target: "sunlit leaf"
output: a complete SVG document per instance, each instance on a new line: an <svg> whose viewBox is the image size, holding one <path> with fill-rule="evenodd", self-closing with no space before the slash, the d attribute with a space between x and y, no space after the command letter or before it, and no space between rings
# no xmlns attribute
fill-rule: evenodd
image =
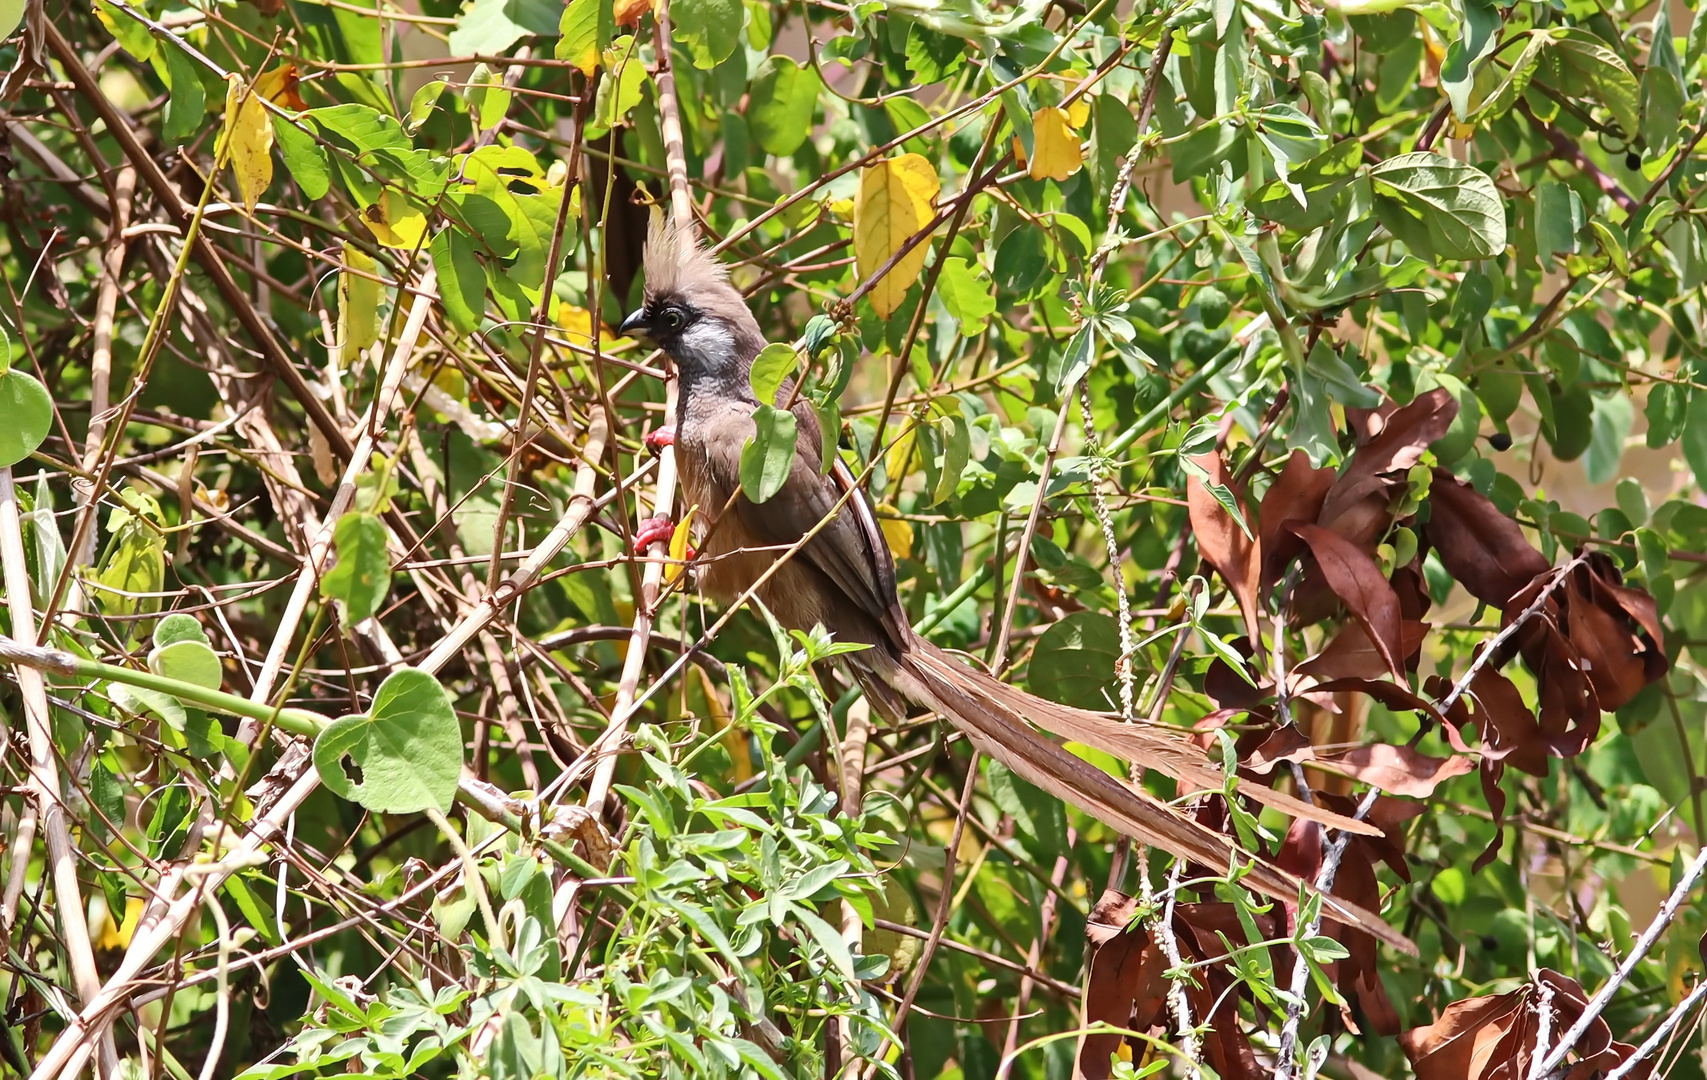
<svg viewBox="0 0 1707 1080"><path fill-rule="evenodd" d="M863 170L854 208L854 245L857 269L862 278L869 278L933 221L933 201L941 185L931 162L916 154L906 154L874 163ZM927 252L922 241L898 260L888 273L868 294L875 309L884 317L894 312L923 267Z"/></svg>

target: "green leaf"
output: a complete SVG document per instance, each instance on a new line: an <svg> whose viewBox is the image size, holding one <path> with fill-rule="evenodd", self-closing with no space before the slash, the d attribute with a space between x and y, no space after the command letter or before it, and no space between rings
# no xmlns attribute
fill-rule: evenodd
<svg viewBox="0 0 1707 1080"><path fill-rule="evenodd" d="M391 579L391 568L387 545L387 531L379 517L373 513L349 512L340 518L335 528L334 539L337 561L321 580L321 596L338 601L342 610L342 621L347 627L359 624L377 612L389 590Z"/></svg>
<svg viewBox="0 0 1707 1080"><path fill-rule="evenodd" d="M547 0L475 0L458 16L456 26L449 35L448 46L452 57L493 56L505 53L520 39L529 35L554 35L559 32L560 8Z"/></svg>
<svg viewBox="0 0 1707 1080"><path fill-rule="evenodd" d="M764 503L781 490L790 475L795 455L798 422L792 412L761 403L754 412L755 432L743 445L739 465L739 478L743 493L753 503Z"/></svg>
<svg viewBox="0 0 1707 1080"><path fill-rule="evenodd" d="M50 430L53 410L51 398L41 383L21 370L11 369L0 372L0 467L9 467L23 461L41 445Z"/></svg>
<svg viewBox="0 0 1707 1080"><path fill-rule="evenodd" d="M1606 396L1595 396L1591 440L1584 461L1584 471L1589 483L1597 485L1611 482L1617 475L1625 444L1633 423L1634 407L1629 394L1620 391Z"/></svg>
<svg viewBox="0 0 1707 1080"><path fill-rule="evenodd" d="M1032 693L1059 703L1095 710L1109 710L1116 693L1116 664L1120 648L1119 628L1114 619L1100 612L1080 611L1068 615L1050 626L1038 640L1028 669L1027 684Z"/></svg>
<svg viewBox="0 0 1707 1080"><path fill-rule="evenodd" d="M16 30L21 23L25 13L26 5L25 0L0 0L0 40L7 38Z"/></svg>
<svg viewBox="0 0 1707 1080"><path fill-rule="evenodd" d="M213 690L219 690L223 682L223 669L218 657L206 642L191 640L179 640L152 650L148 658L148 667L157 675Z"/></svg>
<svg viewBox="0 0 1707 1080"><path fill-rule="evenodd" d="M1279 222L1291 228L1306 231L1324 225L1333 219L1338 196L1351 182L1362 159L1362 145L1355 140L1346 140L1335 144L1314 158L1288 171L1289 184L1276 181L1266 186L1250 204L1250 210L1259 217ZM1306 199L1303 209L1297 202L1294 189L1302 190Z"/></svg>
<svg viewBox="0 0 1707 1080"><path fill-rule="evenodd" d="M769 404L775 402L783 382L793 374L798 365L798 355L792 345L772 343L766 346L754 360L749 376L750 385L756 399L760 402Z"/></svg>
<svg viewBox="0 0 1707 1080"><path fill-rule="evenodd" d="M340 4L332 6L332 13L344 53L353 64L379 65L385 62L382 34L382 24L379 15L380 0L340 0Z"/></svg>
<svg viewBox="0 0 1707 1080"><path fill-rule="evenodd" d="M1176 183L1183 183L1194 177L1202 176L1214 169L1218 173L1220 164L1228 158L1244 133L1244 129L1236 127L1221 118L1204 123L1174 147L1172 153L1173 176Z"/></svg>
<svg viewBox="0 0 1707 1080"><path fill-rule="evenodd" d="M331 167L325 150L310 132L296 122L277 114L272 114L275 143L287 169L308 200L317 200L327 195L331 185Z"/></svg>
<svg viewBox="0 0 1707 1080"><path fill-rule="evenodd" d="M196 66L182 48L172 43L162 48L170 84L162 128L162 136L170 143L183 143L198 131L206 115L206 95ZM279 122L275 119L275 130Z"/></svg>
<svg viewBox="0 0 1707 1080"><path fill-rule="evenodd" d="M94 9L98 18L128 54L138 61L147 61L154 52L157 44L150 29L123 10L105 0L95 0Z"/></svg>
<svg viewBox="0 0 1707 1080"><path fill-rule="evenodd" d="M999 808L1010 816L1021 833L1040 842L1042 846L1041 854L1056 854L1066 851L1066 820L1061 801L1047 794L1014 773L1006 766L992 759L986 759L987 780L991 798Z"/></svg>
<svg viewBox="0 0 1707 1080"><path fill-rule="evenodd" d="M474 241L454 226L447 226L432 239L430 249L446 316L458 333L469 334L479 329L485 308L486 292L486 273L478 258Z"/></svg>
<svg viewBox="0 0 1707 1080"><path fill-rule="evenodd" d="M683 0L672 5L670 13L674 20L674 38L688 45L694 67L710 70L735 52L744 22L744 13L739 0Z"/></svg>
<svg viewBox="0 0 1707 1080"><path fill-rule="evenodd" d="M996 311L996 301L989 278L980 266L970 263L964 258L952 257L945 260L937 284L937 294L950 314L959 324L962 336L975 337L986 329L988 317Z"/></svg>
<svg viewBox="0 0 1707 1080"><path fill-rule="evenodd" d="M392 673L381 685L368 712L338 719L318 735L312 752L315 765L327 789L376 813L412 814L432 807L446 813L453 807L463 760L462 732L449 697L433 675L407 666Z"/></svg>
<svg viewBox="0 0 1707 1080"><path fill-rule="evenodd" d="M815 69L800 65L788 57L770 56L761 66L752 80L746 117L755 141L768 153L779 156L792 155L811 133L813 116L822 83Z"/></svg>
<svg viewBox="0 0 1707 1080"><path fill-rule="evenodd" d="M1576 237L1584 222L1584 207L1577 193L1559 180L1549 177L1536 187L1535 224L1537 256L1545 267L1555 253L1570 254L1576 252L1578 245Z"/></svg>
<svg viewBox="0 0 1707 1080"><path fill-rule="evenodd" d="M436 78L419 87L411 97L405 128L411 134L417 132L431 116L449 85L445 78Z"/></svg>
<svg viewBox="0 0 1707 1080"><path fill-rule="evenodd" d="M597 69L603 49L609 44L611 29L609 25L608 4L602 6L599 0L571 0L565 5L559 24L559 39L554 49L554 58L568 61L585 75L591 76ZM604 9L605 18L601 19L601 5Z"/></svg>
<svg viewBox="0 0 1707 1080"><path fill-rule="evenodd" d="M488 65L482 63L476 65L464 90L464 96L470 116L479 131L483 131L494 127L504 119L509 109L513 94L505 84L502 75L493 72Z"/></svg>
<svg viewBox="0 0 1707 1080"><path fill-rule="evenodd" d="M1670 381L1656 383L1650 390L1645 410L1648 427L1646 442L1649 447L1657 449L1669 445L1682 433L1690 392L1688 387Z"/></svg>
<svg viewBox="0 0 1707 1080"><path fill-rule="evenodd" d="M1567 28L1551 31L1553 43L1545 53L1537 75L1564 95L1605 106L1628 138L1640 132L1642 88L1617 52L1601 38L1585 29Z"/></svg>
<svg viewBox="0 0 1707 1080"><path fill-rule="evenodd" d="M152 637L155 648L162 648L181 641L193 641L208 645L210 642L200 623L194 616L179 611L163 616L155 626Z"/></svg>
<svg viewBox="0 0 1707 1080"><path fill-rule="evenodd" d="M1503 66L1500 56L1510 53L1498 54L1485 65L1478 74L1476 88L1480 95L1470 112L1470 122L1496 118L1508 112L1522 95L1532 79L1544 52L1551 43L1551 36L1543 31L1528 31L1529 36L1524 48L1508 66ZM1484 82L1491 83L1491 87L1484 86Z"/></svg>
<svg viewBox="0 0 1707 1080"><path fill-rule="evenodd" d="M544 279L546 255L564 188L551 185L532 153L520 146L488 145L460 159L461 183L451 193L469 224L497 257L514 259L500 277L509 284L520 288L530 303L537 303Z"/></svg>
<svg viewBox="0 0 1707 1080"><path fill-rule="evenodd" d="M1685 418L1681 428L1681 447L1686 461L1696 478L1707 477L1707 393L1697 390L1691 393L1685 412Z"/></svg>
<svg viewBox="0 0 1707 1080"><path fill-rule="evenodd" d="M1435 153L1417 152L1397 156L1371 168L1369 175L1374 184L1376 213L1384 226L1419 256L1463 260L1491 258L1506 247L1505 215L1499 194L1491 179L1478 168Z"/></svg>
<svg viewBox="0 0 1707 1080"><path fill-rule="evenodd" d="M1477 67L1498 45L1501 16L1499 9L1489 0L1464 0L1460 36L1450 44L1441 65L1439 80L1452 105L1454 115L1462 122L1469 117L1469 100Z"/></svg>
<svg viewBox="0 0 1707 1080"><path fill-rule="evenodd" d="M631 37L624 36L614 42L606 57L612 59L613 66L609 76L600 80L595 101L593 127L606 131L622 123L633 108L643 100L647 78L644 66L637 55Z"/></svg>
<svg viewBox="0 0 1707 1080"><path fill-rule="evenodd" d="M154 612L161 604L158 594L163 588L165 564L163 536L132 516L128 516L119 526L95 580L95 593L105 611L118 616Z"/></svg>
<svg viewBox="0 0 1707 1080"><path fill-rule="evenodd" d="M851 981L857 977L851 952L840 933L824 920L801 905L791 904L792 913L800 924L805 927L813 939L825 953L831 963L844 979Z"/></svg>

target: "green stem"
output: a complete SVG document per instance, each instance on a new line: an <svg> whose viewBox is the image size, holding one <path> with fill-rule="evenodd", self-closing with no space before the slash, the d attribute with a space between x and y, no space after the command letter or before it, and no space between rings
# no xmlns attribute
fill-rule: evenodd
<svg viewBox="0 0 1707 1080"><path fill-rule="evenodd" d="M1168 398L1151 409L1109 445L1105 452L1110 457L1116 457L1128 449L1184 400L1207 384L1208 380L1230 365L1243 351L1243 346L1235 341L1207 362L1170 394Z"/></svg>

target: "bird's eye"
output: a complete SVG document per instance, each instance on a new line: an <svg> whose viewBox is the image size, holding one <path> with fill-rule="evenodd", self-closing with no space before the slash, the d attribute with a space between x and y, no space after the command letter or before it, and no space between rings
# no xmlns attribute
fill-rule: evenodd
<svg viewBox="0 0 1707 1080"><path fill-rule="evenodd" d="M664 309L660 319L669 330L680 330L685 326L686 318L682 311L673 307Z"/></svg>

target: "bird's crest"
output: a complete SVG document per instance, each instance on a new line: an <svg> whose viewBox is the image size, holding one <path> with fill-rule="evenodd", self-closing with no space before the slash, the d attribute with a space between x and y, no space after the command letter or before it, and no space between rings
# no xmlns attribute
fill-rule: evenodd
<svg viewBox="0 0 1707 1080"><path fill-rule="evenodd" d="M649 301L654 297L689 293L701 287L722 284L727 281L727 269L703 246L695 226L675 223L658 208L653 209L645 248L646 294Z"/></svg>

